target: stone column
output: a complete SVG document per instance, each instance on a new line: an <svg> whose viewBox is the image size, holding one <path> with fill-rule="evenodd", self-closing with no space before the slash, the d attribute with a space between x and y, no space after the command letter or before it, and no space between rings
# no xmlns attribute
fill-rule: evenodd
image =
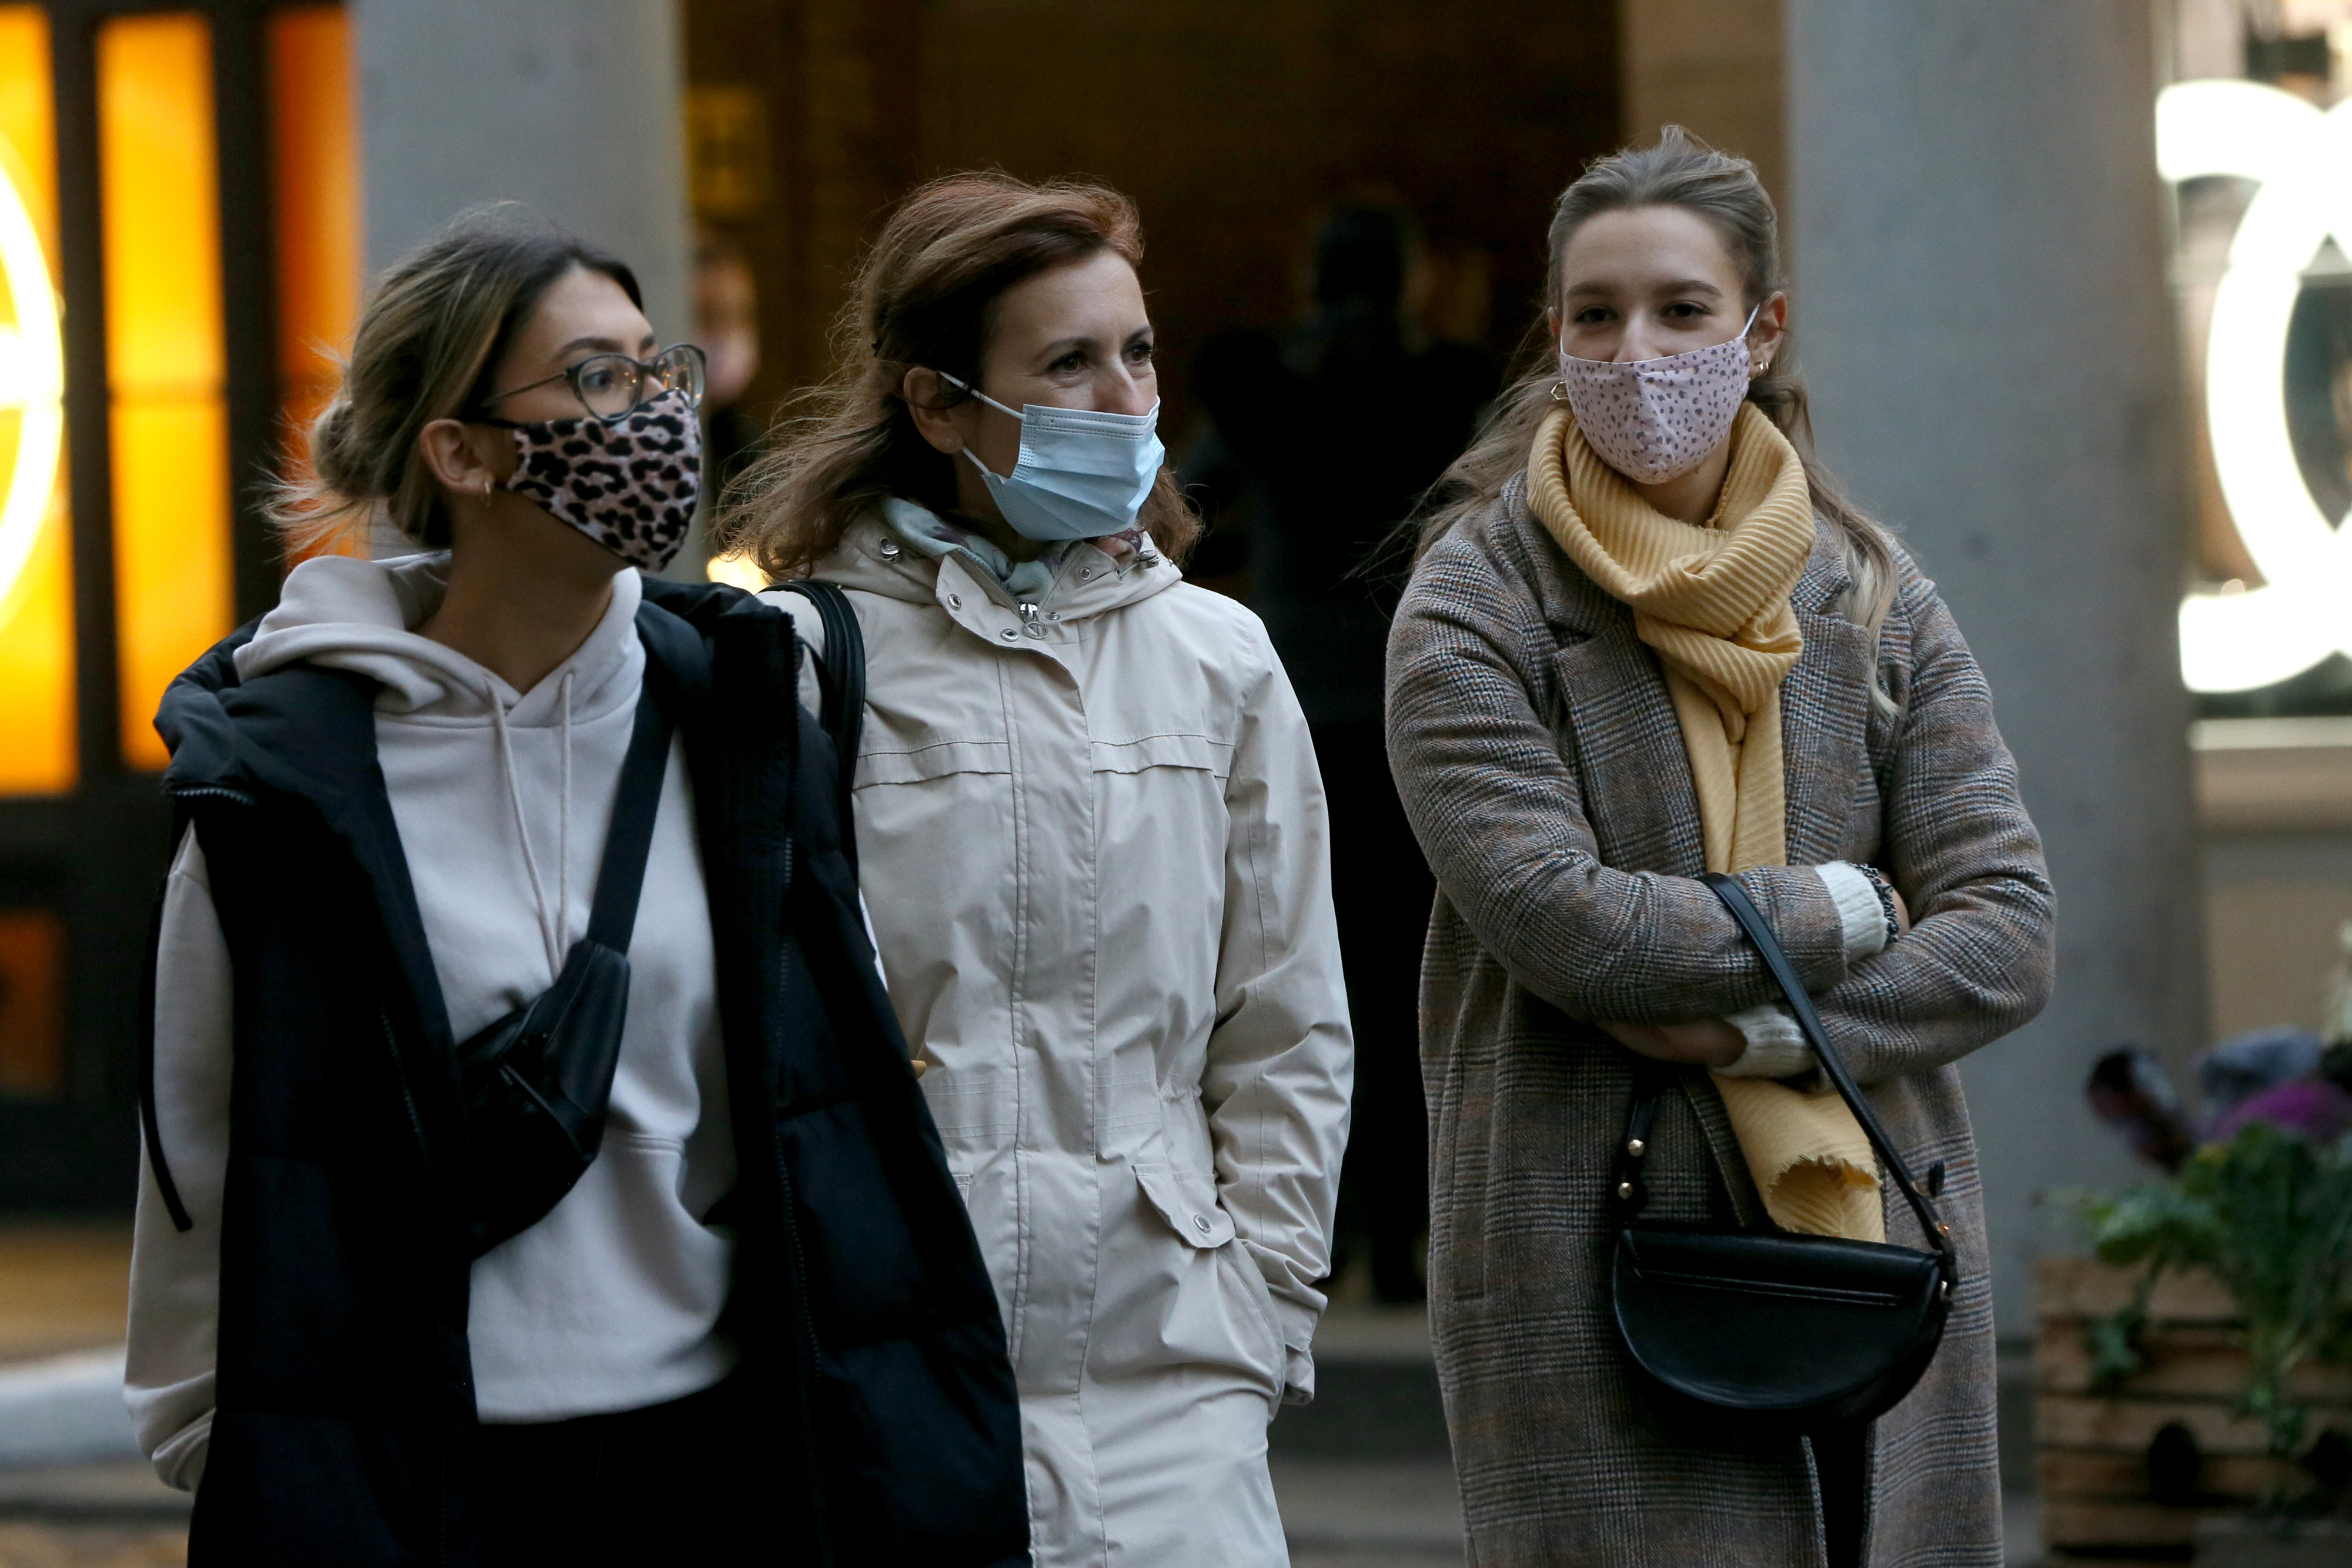
<svg viewBox="0 0 2352 1568"><path fill-rule="evenodd" d="M1788 0L1789 137L1793 193L1794 340L1812 391L1822 452L1864 507L1893 525L1946 597L1984 666L2059 888L2059 988L2041 1019L1963 1066L1989 1190L2000 1332L2032 1333L2031 1256L2069 1238L2063 1219L2033 1203L2048 1188L2117 1186L2137 1175L2126 1153L2087 1113L2083 1082L2098 1053L2129 1040L2179 1057L2201 1034L2199 866L2192 825L2176 616L2185 538L2177 352L2152 124L2158 68L2147 0Z"/></svg>
<svg viewBox="0 0 2352 1568"><path fill-rule="evenodd" d="M367 266L379 270L467 205L501 197L527 202L629 263L644 286L647 314L665 341L690 334L689 225L683 147L681 47L675 0L354 0L362 133Z"/></svg>

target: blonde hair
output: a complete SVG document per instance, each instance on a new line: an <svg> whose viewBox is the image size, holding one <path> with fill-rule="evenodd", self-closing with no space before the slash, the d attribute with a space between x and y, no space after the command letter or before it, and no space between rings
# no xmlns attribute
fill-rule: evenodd
<svg viewBox="0 0 2352 1568"><path fill-rule="evenodd" d="M425 549L446 547L450 530L441 487L419 449L418 434L434 420L462 416L489 392L484 382L550 286L577 267L609 276L641 309L642 295L634 273L619 260L563 233L514 203L471 207L383 274L361 316L338 392L307 431L308 470L276 486L267 511L294 556L308 556L379 523Z"/></svg>
<svg viewBox="0 0 2352 1568"><path fill-rule="evenodd" d="M1749 162L1709 148L1677 125L1668 125L1654 147L1622 150L1595 162L1560 195L1549 229L1546 300L1559 301L1564 251L1583 223L1604 213L1657 206L1679 207L1710 224L1742 275L1743 305L1755 307L1783 288L1775 206ZM1843 617L1864 628L1874 649L1895 595L1898 574L1890 537L1883 528L1853 507L1814 451L1807 393L1796 371L1792 341L1785 335L1767 371L1751 381L1747 394L1790 440L1801 457L1815 511L1835 526L1851 586L1839 605ZM1476 440L1440 479L1420 527L1418 550L1424 551L1463 519L1490 506L1511 477L1525 467L1536 429L1555 406L1549 392L1558 378L1549 334L1538 319L1525 347L1532 364L1499 398ZM1892 705L1874 677L1874 695L1880 705Z"/></svg>
<svg viewBox="0 0 2352 1568"><path fill-rule="evenodd" d="M898 206L863 261L835 329L836 370L828 381L797 398L767 453L739 481L723 509L721 533L730 549L748 549L772 580L803 575L838 547L849 526L896 495L944 513L956 504L953 463L922 439L900 392L909 369L929 368L976 387L996 304L1006 291L1034 275L1111 251L1139 267L1144 252L1139 219L1131 200L1108 186L1080 180L1029 183L993 171L949 175L919 187ZM1200 521L1163 468L1138 518L1164 554L1181 559L1199 535ZM971 393L947 387L940 407L954 406Z"/></svg>

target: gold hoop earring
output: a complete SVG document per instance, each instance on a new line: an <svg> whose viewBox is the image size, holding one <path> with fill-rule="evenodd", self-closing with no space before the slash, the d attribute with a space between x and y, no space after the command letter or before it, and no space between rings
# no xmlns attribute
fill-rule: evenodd
<svg viewBox="0 0 2352 1568"><path fill-rule="evenodd" d="M1549 390L1549 400L1556 403L1563 403L1567 402L1565 381L1559 381L1554 382Z"/></svg>

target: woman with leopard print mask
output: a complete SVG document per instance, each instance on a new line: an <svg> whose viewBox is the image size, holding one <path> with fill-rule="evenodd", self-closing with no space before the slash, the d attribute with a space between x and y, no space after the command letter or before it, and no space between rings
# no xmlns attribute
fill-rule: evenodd
<svg viewBox="0 0 2352 1568"><path fill-rule="evenodd" d="M133 1271L128 1393L142 1441L167 1482L195 1490L193 1560L247 1563L932 1563L985 1568L1027 1561L1016 1405L989 1284L878 978L834 818L838 769L796 691L790 623L738 590L658 580L697 499L700 351L659 346L625 265L497 211L471 215L390 270L361 319L340 396L311 430L312 483L289 488L278 511L303 553L277 608L181 676L160 715L184 832L163 896L153 968L152 1080ZM389 560L315 551L340 534L400 547Z"/></svg>
<svg viewBox="0 0 2352 1568"><path fill-rule="evenodd" d="M1304 716L1259 621L1234 600L1185 583L1175 564L1199 527L1160 464L1152 331L1140 286L1138 214L1116 191L968 173L919 189L891 216L860 275L843 333L858 351L749 483L740 524L770 575L835 584L856 614L824 622L798 593L771 593L814 642L830 623L860 636L869 660L853 815L885 974L997 1288L1021 1395L1039 1568L1275 1568L1287 1560L1266 1462L1267 1423L1280 1403L1308 1399L1351 1075L1350 1034L1332 909L1324 798Z"/></svg>

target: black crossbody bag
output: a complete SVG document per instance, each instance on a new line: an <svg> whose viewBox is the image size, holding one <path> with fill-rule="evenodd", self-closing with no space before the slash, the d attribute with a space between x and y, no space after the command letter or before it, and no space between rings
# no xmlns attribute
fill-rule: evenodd
<svg viewBox="0 0 2352 1568"><path fill-rule="evenodd" d="M550 989L469 1037L456 1050L462 1114L469 1163L467 1238L469 1258L476 1258L543 1218L578 1182L599 1151L623 1038L630 987L629 949L675 727L660 671L649 651L631 739L622 766L586 935L573 945Z"/></svg>
<svg viewBox="0 0 2352 1568"><path fill-rule="evenodd" d="M1837 1054L1768 923L1736 880L1711 873L1703 878L1760 953L1820 1062L1927 1235L1931 1250L1761 1229L1736 1229L1639 1220L1647 1196L1641 1173L1651 1138L1658 1096L1675 1086L1675 1069L1643 1058L1615 1174L1612 1199L1619 1228L1612 1275L1612 1312L1633 1361L1657 1385L1712 1410L1798 1433L1875 1417L1900 1401L1922 1376L1940 1343L1958 1269L1949 1228L1917 1185Z"/></svg>

